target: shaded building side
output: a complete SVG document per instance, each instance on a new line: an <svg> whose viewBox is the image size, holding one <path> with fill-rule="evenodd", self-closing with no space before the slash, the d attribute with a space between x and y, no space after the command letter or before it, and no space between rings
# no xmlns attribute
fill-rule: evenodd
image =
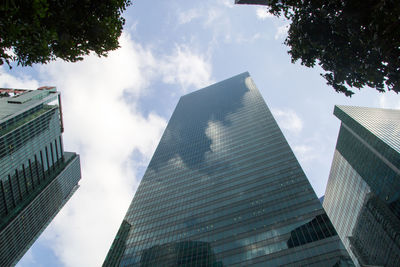
<svg viewBox="0 0 400 267"><path fill-rule="evenodd" d="M400 245L398 238L400 221L399 201L400 193L400 111L357 107L335 106L334 114L342 121L323 205L334 226L355 263L360 266L374 265L379 266L400 266L400 261L399 249Z"/></svg>
<svg viewBox="0 0 400 267"><path fill-rule="evenodd" d="M38 90L0 89L0 226L0 266L14 266L51 221L77 188L81 176L79 158L76 153L64 152L62 141L62 115L60 103L60 96L54 87L45 87Z"/></svg>

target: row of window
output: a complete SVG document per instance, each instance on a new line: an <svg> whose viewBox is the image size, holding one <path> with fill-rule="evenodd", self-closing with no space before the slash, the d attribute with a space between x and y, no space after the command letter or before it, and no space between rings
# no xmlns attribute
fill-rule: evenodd
<svg viewBox="0 0 400 267"><path fill-rule="evenodd" d="M262 149L259 153L244 153L233 162L238 167L234 167L226 163L222 163L217 166L213 166L214 174L208 177L215 183L219 183L225 181L232 181L238 176L247 174L249 172L257 170L262 167L265 175L276 172L278 170L282 170L281 166L285 165L287 169L290 160L292 165L294 164L295 158L288 155L288 150L276 146L277 150L272 153L263 153ZM190 192L190 186L194 191L208 186L208 183L203 180L200 173L188 171L185 172L180 172L176 174L173 180L168 180L162 181L164 187L160 188L161 185L153 180L144 179L139 187L142 194L138 193L135 195L134 204L142 210L153 203L148 201L156 196L165 200L169 198L172 192L179 190L181 192L186 194ZM136 208L135 213L139 210Z"/></svg>
<svg viewBox="0 0 400 267"><path fill-rule="evenodd" d="M134 229L131 235L144 235L149 234L152 236L159 232L162 234L181 229L191 229L203 232L208 229L207 225L212 226L221 220L225 220L228 222L235 223L241 221L246 218L239 213L242 212L247 213L251 216L256 216L267 213L280 207L285 208L289 199L296 198L301 200L302 195L307 194L298 189L298 191L289 196L283 192L277 192L263 200L262 191L256 192L261 195L253 196L256 194L249 194L251 198L247 201L241 199L236 202L231 203L227 206L222 206L216 209L208 208L208 210L202 213L197 214L194 218L191 214L192 210L182 211L182 214L159 221L155 221L148 225L144 225ZM261 199L267 203L264 204L252 205L255 199Z"/></svg>
<svg viewBox="0 0 400 267"><path fill-rule="evenodd" d="M62 157L62 153L61 135L58 141L56 139L49 144L50 150L47 145L44 148L44 152L41 150L34 154L32 159L28 158L23 159L27 164L22 163L19 169L15 169L13 174L8 174L7 179L0 180L0 213L2 217L1 223L2 225L11 218L7 215L14 214L21 209L19 204L36 192L39 187L51 176L51 172L55 170L57 163Z"/></svg>
<svg viewBox="0 0 400 267"><path fill-rule="evenodd" d="M65 162L59 165L60 168L56 170L56 174L55 179L46 180L46 184L37 195L29 201L29 204L21 210L16 219L12 220L4 230L0 232L0 266L13 266L22 257L30 243L33 242L35 237L43 230L62 207L69 198L80 178L80 168L79 161L75 154L66 157Z"/></svg>
<svg viewBox="0 0 400 267"><path fill-rule="evenodd" d="M186 157L191 155L194 151L198 150L197 148L205 145L209 146L209 141L210 137L203 133L204 138L195 138L191 136L182 136L182 132L173 138L168 138L168 136L163 136L157 149L149 166L150 168L154 162L162 161L171 156L171 154L179 152L179 156L187 158ZM241 142L237 142L240 139L253 137L257 133L259 134L257 135L270 136L274 135L275 133L279 133L275 122L271 121L264 123L261 121L257 121L255 122L246 123L238 127L233 128L231 126L224 136L221 136L219 139L223 141L224 146L231 145L233 140L235 145L241 145ZM175 142L185 141L183 140L190 140L190 146L180 146L174 143ZM265 130L267 128L272 128L270 127L276 128L276 131L268 131L268 134L266 135ZM248 130L250 127L252 130L252 134L250 135ZM170 149L172 145L176 150L176 151Z"/></svg>
<svg viewBox="0 0 400 267"><path fill-rule="evenodd" d="M242 155L244 151L252 151L251 148L257 148L252 154L260 150L271 153L274 153L270 149L276 147L278 143L282 144L284 142L281 136L276 132L275 134L267 135L260 133L253 137L242 140L240 140L240 144L235 146L229 145L223 151L223 153L219 153L217 158L214 160L217 162L221 162L224 158L228 159L229 157ZM181 161L176 161L174 162L170 160L165 164L156 170L158 171L151 173L152 167L149 167L149 169L144 176L143 180L146 181L146 180L161 177L165 180L174 176L184 169L182 169ZM208 159L208 161L196 165L196 169L200 172L207 172L207 169L210 169L211 162ZM189 161L193 158L198 158L204 156L203 154L199 155L196 151L193 155L185 157L185 161ZM281 148L282 148L282 145L277 147ZM271 147L271 143L273 146Z"/></svg>
<svg viewBox="0 0 400 267"><path fill-rule="evenodd" d="M171 210L174 206L178 206L182 208L192 202L201 204L201 199L205 199L208 203L214 199L217 200L225 195L228 196L233 196L228 190L238 190L239 193L251 188L263 185L265 187L275 184L282 184L286 182L286 179L299 179L296 177L302 177L303 182L305 179L301 172L300 174L295 172L292 164L285 162L272 169L262 161L260 163L250 168L228 174L222 178L212 182L207 182L198 186L196 185L186 184L186 186L181 188L177 187L179 190L172 191L168 197L162 196L160 197L156 196L150 200L146 206L134 213L132 213L132 217L136 222L140 222L140 217L146 218L148 214L153 214L162 210ZM174 195L178 193L178 197Z"/></svg>
<svg viewBox="0 0 400 267"><path fill-rule="evenodd" d="M275 205L258 209L246 209L238 211L222 217L215 216L204 222L203 225L210 225L209 229L204 232L196 229L191 230L185 227L176 230L174 226L167 228L163 228L158 231L150 232L144 235L130 236L127 244L131 244L139 249L148 247L153 242L157 244L168 242L172 240L211 238L205 241L217 242L221 239L235 235L242 233L240 232L256 231L257 227L262 228L266 226L293 218L295 218L302 213L313 211L317 207L320 209L319 203L313 201L315 197L310 194L306 194L290 199L284 199L275 202ZM240 217L242 219L234 221L232 217ZM300 206L305 206L307 209L301 209ZM159 236L153 235L159 232ZM224 241L223 246L228 242ZM280 232L275 232L278 236Z"/></svg>
<svg viewBox="0 0 400 267"><path fill-rule="evenodd" d="M284 249L289 248L287 244L292 236L287 234L294 230L300 226L306 224L312 220L312 218L307 220L292 222L288 217L288 211L287 210L276 213L261 217L268 220L262 220L258 218L253 219L253 223L249 226L250 221L245 221L241 224L236 224L233 229L232 227L222 232L216 230L206 236L186 236L183 240L200 240L211 244L214 252L218 258L225 259L232 255L240 254L241 250L250 248L257 249L261 247L268 247L265 249L271 253L275 252L274 248L280 240L285 240L286 244ZM140 258L141 252L157 244L166 244L174 242L179 242L180 238L175 235L165 239L159 239L155 242L148 242L138 246L126 249L125 255L136 255L136 258ZM314 216L306 213L314 208L306 203L294 205L291 212L294 215L289 217L294 218L301 218ZM329 232L323 232L324 226L316 226L318 230L308 242L312 242L332 236ZM279 221L284 223L282 227L277 227ZM317 214L321 213L321 209L319 209ZM297 233L293 234L297 237ZM308 236L311 233L307 232ZM217 243L213 240L216 239ZM298 217L300 215L304 216Z"/></svg>

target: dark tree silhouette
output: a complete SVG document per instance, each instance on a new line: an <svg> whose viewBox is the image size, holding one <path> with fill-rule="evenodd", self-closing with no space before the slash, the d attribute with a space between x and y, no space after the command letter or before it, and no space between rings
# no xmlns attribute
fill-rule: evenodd
<svg viewBox="0 0 400 267"><path fill-rule="evenodd" d="M121 14L131 4L131 0L3 0L0 4L0 65L5 63L9 65L14 61L23 66L29 66L35 63L46 63L57 58L73 62L82 60L82 56L94 52L99 56L107 56L107 52L119 48L118 39L121 34L125 21Z"/></svg>
<svg viewBox="0 0 400 267"><path fill-rule="evenodd" d="M287 38L284 43L291 48L288 52L292 58L292 62L300 61L302 65L313 67L317 62L326 72L321 74L336 91L344 93L350 97L353 93L352 88L372 87L381 92L392 90L397 93L400 91L400 1L395 0L268 0L264 4L270 7L269 11L276 16L284 16L291 21Z"/></svg>

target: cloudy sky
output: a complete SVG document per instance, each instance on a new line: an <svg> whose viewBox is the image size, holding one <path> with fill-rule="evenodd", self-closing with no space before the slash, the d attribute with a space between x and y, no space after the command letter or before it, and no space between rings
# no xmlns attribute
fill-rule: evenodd
<svg viewBox="0 0 400 267"><path fill-rule="evenodd" d="M381 94L367 88L348 98L328 87L320 76L320 68L309 69L298 64L292 64L284 43L288 22L270 16L264 8L255 6L233 6L234 0L170 0L136 1L124 14L126 21L125 30L120 39L121 48L104 59L89 55L83 62L75 63L55 62L45 65L36 65L31 68L14 67L11 71L5 66L0 67L0 87L29 88L33 89L45 85L55 85L62 93L65 128L64 138L65 150L76 151L81 155L82 179L78 190L20 262L18 267L35 266L100 266L105 257L153 152L180 96L187 93L243 72L249 71L289 142L318 196L324 194L340 122L332 115L334 104L400 108L400 97L393 93Z"/></svg>

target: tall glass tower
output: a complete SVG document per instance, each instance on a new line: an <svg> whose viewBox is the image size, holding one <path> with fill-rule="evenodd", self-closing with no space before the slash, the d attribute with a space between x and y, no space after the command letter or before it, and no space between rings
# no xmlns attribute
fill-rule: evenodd
<svg viewBox="0 0 400 267"><path fill-rule="evenodd" d="M42 87L37 90L0 89L0 266L11 266L16 264L75 191L81 176L79 155L69 152L64 152L62 142L62 133L63 129L60 96L55 87Z"/></svg>
<svg viewBox="0 0 400 267"><path fill-rule="evenodd" d="M334 113L341 121L341 126L327 186L323 205L337 231L354 262L358 266L400 266L400 110L370 108L346 106L335 106Z"/></svg>
<svg viewBox="0 0 400 267"><path fill-rule="evenodd" d="M104 266L302 266L353 266L350 259L298 162L259 92L248 73L244 73L181 97L147 169L103 265Z"/></svg>

